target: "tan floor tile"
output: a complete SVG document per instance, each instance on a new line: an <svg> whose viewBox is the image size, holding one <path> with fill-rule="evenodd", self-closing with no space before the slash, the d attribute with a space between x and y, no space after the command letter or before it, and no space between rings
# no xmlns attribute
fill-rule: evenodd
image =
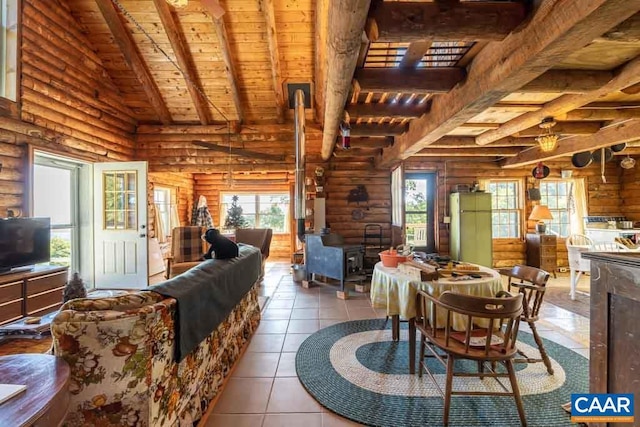
<svg viewBox="0 0 640 427"><path fill-rule="evenodd" d="M275 292L271 297L275 300L286 300L295 299L297 294L296 294L295 290L293 290L286 292L280 290L280 291Z"/></svg>
<svg viewBox="0 0 640 427"><path fill-rule="evenodd" d="M294 300L288 300L279 299L277 300L270 300L270 301L267 308L270 309L276 308L281 309L289 309L293 308L294 302Z"/></svg>
<svg viewBox="0 0 640 427"><path fill-rule="evenodd" d="M239 362L237 367L233 373L233 377L243 377L247 378L252 377L266 377L270 378L274 377L277 369L280 353L252 353L246 352Z"/></svg>
<svg viewBox="0 0 640 427"><path fill-rule="evenodd" d="M277 353L281 352L285 337L285 334L255 334L251 339L249 346L247 348L247 352L275 352Z"/></svg>
<svg viewBox="0 0 640 427"><path fill-rule="evenodd" d="M219 414L231 413L250 414L263 414L266 410L273 382L273 378L237 378L231 377L225 386L221 396L216 405L213 412Z"/></svg>
<svg viewBox="0 0 640 427"><path fill-rule="evenodd" d="M262 320L288 320L291 315L292 309L267 308L262 314Z"/></svg>
<svg viewBox="0 0 640 427"><path fill-rule="evenodd" d="M298 378L276 378L274 381L266 413L288 413L301 412L305 413L312 412L321 412L322 408L313 397L311 397L300 383Z"/></svg>
<svg viewBox="0 0 640 427"><path fill-rule="evenodd" d="M265 415L263 427L322 427L322 413L294 413L292 414L269 414Z"/></svg>
<svg viewBox="0 0 640 427"><path fill-rule="evenodd" d="M590 358L590 352L588 348L582 348L578 349L571 349L575 352L579 354L588 359Z"/></svg>
<svg viewBox="0 0 640 427"><path fill-rule="evenodd" d="M306 333L298 334L290 333L286 335L285 340L282 351L285 352L296 352L303 341L307 339L312 333Z"/></svg>
<svg viewBox="0 0 640 427"><path fill-rule="evenodd" d="M377 313L371 308L358 307L356 308L348 308L349 320L353 320L372 319L377 318Z"/></svg>
<svg viewBox="0 0 640 427"><path fill-rule="evenodd" d="M336 306L336 308L329 308L321 307L319 310L319 319L341 319L348 320L348 313L346 308L342 307Z"/></svg>
<svg viewBox="0 0 640 427"><path fill-rule="evenodd" d="M322 427L353 427L362 426L362 424L357 423L353 422L334 413L325 410L322 414L322 418L323 422Z"/></svg>
<svg viewBox="0 0 640 427"><path fill-rule="evenodd" d="M540 331L540 336L541 336L557 343L565 347L572 349L585 348L585 344L581 343L570 338L557 331Z"/></svg>
<svg viewBox="0 0 640 427"><path fill-rule="evenodd" d="M262 426L264 415L260 414L212 414L207 421L204 427L258 427Z"/></svg>
<svg viewBox="0 0 640 427"><path fill-rule="evenodd" d="M347 319L320 319L320 323L319 325L320 329L323 329L327 327L332 326L339 323L342 323L349 320Z"/></svg>
<svg viewBox="0 0 640 427"><path fill-rule="evenodd" d="M279 334L286 333L289 322L288 320L261 320L261 321L256 331L256 334Z"/></svg>
<svg viewBox="0 0 640 427"><path fill-rule="evenodd" d="M306 308L318 308L319 306L319 300L318 298L306 299L302 299L296 298L293 308L297 309Z"/></svg>
<svg viewBox="0 0 640 427"><path fill-rule="evenodd" d="M291 319L319 319L319 308L293 308L291 315Z"/></svg>
<svg viewBox="0 0 640 427"><path fill-rule="evenodd" d="M351 298L345 302L348 309L352 307L357 308L357 307L364 308L371 308L371 301L368 299L357 299Z"/></svg>
<svg viewBox="0 0 640 427"><path fill-rule="evenodd" d="M289 326L287 330L287 334L306 333L313 333L319 330L319 319L307 319L305 320L293 320L289 321Z"/></svg>
<svg viewBox="0 0 640 427"><path fill-rule="evenodd" d="M276 377L297 377L295 365L296 353L290 352L281 353L279 362L276 374Z"/></svg>

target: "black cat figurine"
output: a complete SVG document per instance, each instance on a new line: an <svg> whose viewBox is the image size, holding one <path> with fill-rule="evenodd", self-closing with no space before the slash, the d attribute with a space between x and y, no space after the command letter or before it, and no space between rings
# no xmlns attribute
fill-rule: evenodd
<svg viewBox="0 0 640 427"><path fill-rule="evenodd" d="M238 245L232 241L220 234L219 230L212 228L206 231L205 235L205 239L210 245L208 252L204 256L205 259L211 259L215 257L215 259L229 259L238 257L239 253Z"/></svg>

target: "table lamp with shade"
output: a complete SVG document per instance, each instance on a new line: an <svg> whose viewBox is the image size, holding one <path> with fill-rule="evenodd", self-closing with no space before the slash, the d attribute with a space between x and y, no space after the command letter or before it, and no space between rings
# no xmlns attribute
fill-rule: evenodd
<svg viewBox="0 0 640 427"><path fill-rule="evenodd" d="M543 220L549 220L554 219L549 209L546 205L535 205L529 217L529 220L537 221L536 226L536 232L539 234L545 234L546 230L546 225Z"/></svg>

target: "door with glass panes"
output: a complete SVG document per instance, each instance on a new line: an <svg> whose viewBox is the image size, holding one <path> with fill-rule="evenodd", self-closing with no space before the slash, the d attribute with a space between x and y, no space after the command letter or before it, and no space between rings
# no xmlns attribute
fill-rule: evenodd
<svg viewBox="0 0 640 427"><path fill-rule="evenodd" d="M404 179L405 223L405 243L414 247L414 250L430 253L435 253L435 174L431 173L422 173L416 174L410 173L406 173Z"/></svg>

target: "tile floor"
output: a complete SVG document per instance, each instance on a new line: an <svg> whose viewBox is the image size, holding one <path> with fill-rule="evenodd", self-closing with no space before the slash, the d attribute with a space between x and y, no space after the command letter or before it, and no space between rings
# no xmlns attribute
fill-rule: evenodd
<svg viewBox="0 0 640 427"><path fill-rule="evenodd" d="M295 368L295 353L302 342L313 333L322 328L348 320L385 317L385 312L371 308L368 294L350 293L350 299L344 301L336 298L335 288L319 286L306 290L293 281L288 263L267 263L266 273L261 293L270 297L263 312L261 323L233 374L229 379L207 423L207 427L334 427L359 425L336 415L322 408L304 389L297 379ZM588 358L589 323L587 319L550 304L545 304L541 312L542 320L537 324L541 335L571 349ZM550 280L549 286L554 286L554 281L561 285L567 280L561 278Z"/></svg>

